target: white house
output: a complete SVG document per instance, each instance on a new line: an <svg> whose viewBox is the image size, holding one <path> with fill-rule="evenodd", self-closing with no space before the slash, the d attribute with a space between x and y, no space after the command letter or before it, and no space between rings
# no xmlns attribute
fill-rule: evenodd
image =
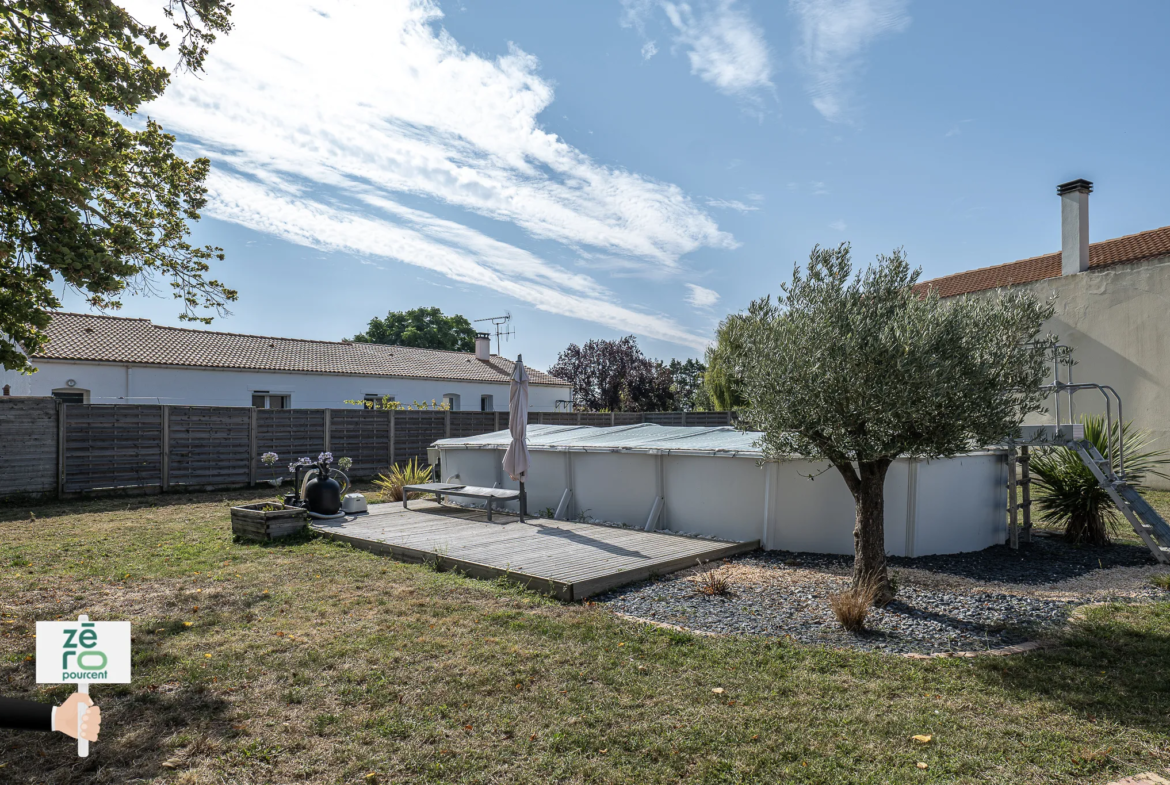
<svg viewBox="0 0 1170 785"><path fill-rule="evenodd" d="M339 408L348 400L389 398L404 403L446 400L454 410L507 410L509 382L514 362L490 353L490 339L481 333L474 354L387 345L278 338L153 325L149 320L74 313L55 313L48 331L50 343L32 358L38 370L30 376L4 370L0 387L9 395L54 396L72 403L152 403L182 405L256 406L266 408ZM552 411L569 407L570 384L530 367L529 407L534 411Z"/></svg>

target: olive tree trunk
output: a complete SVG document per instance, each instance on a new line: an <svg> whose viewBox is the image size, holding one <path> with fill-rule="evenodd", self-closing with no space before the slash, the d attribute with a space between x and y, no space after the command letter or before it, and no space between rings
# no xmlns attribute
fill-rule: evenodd
<svg viewBox="0 0 1170 785"><path fill-rule="evenodd" d="M851 462L835 463L854 497L856 514L854 533L855 558L853 576L853 588L858 589L873 588L875 605L884 605L894 598L888 576L884 540L884 482L892 459L884 458L879 460L858 462L856 470Z"/></svg>

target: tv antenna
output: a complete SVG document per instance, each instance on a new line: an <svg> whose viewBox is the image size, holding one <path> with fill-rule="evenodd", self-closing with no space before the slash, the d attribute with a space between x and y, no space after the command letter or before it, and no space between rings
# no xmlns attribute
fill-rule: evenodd
<svg viewBox="0 0 1170 785"><path fill-rule="evenodd" d="M509 311L502 316L490 317L481 319L473 320L477 323L484 322L490 322L494 327L497 345L497 355L501 355L501 338L509 338L516 335L515 329L510 324L512 317Z"/></svg>

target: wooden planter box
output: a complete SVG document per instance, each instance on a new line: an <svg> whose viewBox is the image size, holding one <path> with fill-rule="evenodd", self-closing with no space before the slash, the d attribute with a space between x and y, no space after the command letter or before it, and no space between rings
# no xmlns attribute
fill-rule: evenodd
<svg viewBox="0 0 1170 785"><path fill-rule="evenodd" d="M298 533L305 528L308 518L304 509L297 507L289 507L269 502L244 505L231 508L232 533L248 539L261 540L272 540ZM265 511L263 507L278 507Z"/></svg>

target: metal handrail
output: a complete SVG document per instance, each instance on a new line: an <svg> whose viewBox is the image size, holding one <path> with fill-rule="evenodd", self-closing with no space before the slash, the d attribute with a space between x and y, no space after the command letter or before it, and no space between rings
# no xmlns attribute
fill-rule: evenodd
<svg viewBox="0 0 1170 785"><path fill-rule="evenodd" d="M1092 383L1072 383L1071 363L1065 364L1067 381L1061 381L1060 366L1061 348L1071 353L1070 347L1052 342L1053 360L1053 382L1040 388L1049 391L1054 400L1054 412L1057 430L1064 424L1061 409L1061 391L1067 395L1068 424L1075 424L1075 413L1074 394L1084 389L1096 389L1104 396L1106 410L1106 457L1110 477L1120 482L1125 482L1124 416L1122 398L1112 386ZM1116 462L1116 472L1114 459L1112 417L1112 401L1116 401L1118 414Z"/></svg>

